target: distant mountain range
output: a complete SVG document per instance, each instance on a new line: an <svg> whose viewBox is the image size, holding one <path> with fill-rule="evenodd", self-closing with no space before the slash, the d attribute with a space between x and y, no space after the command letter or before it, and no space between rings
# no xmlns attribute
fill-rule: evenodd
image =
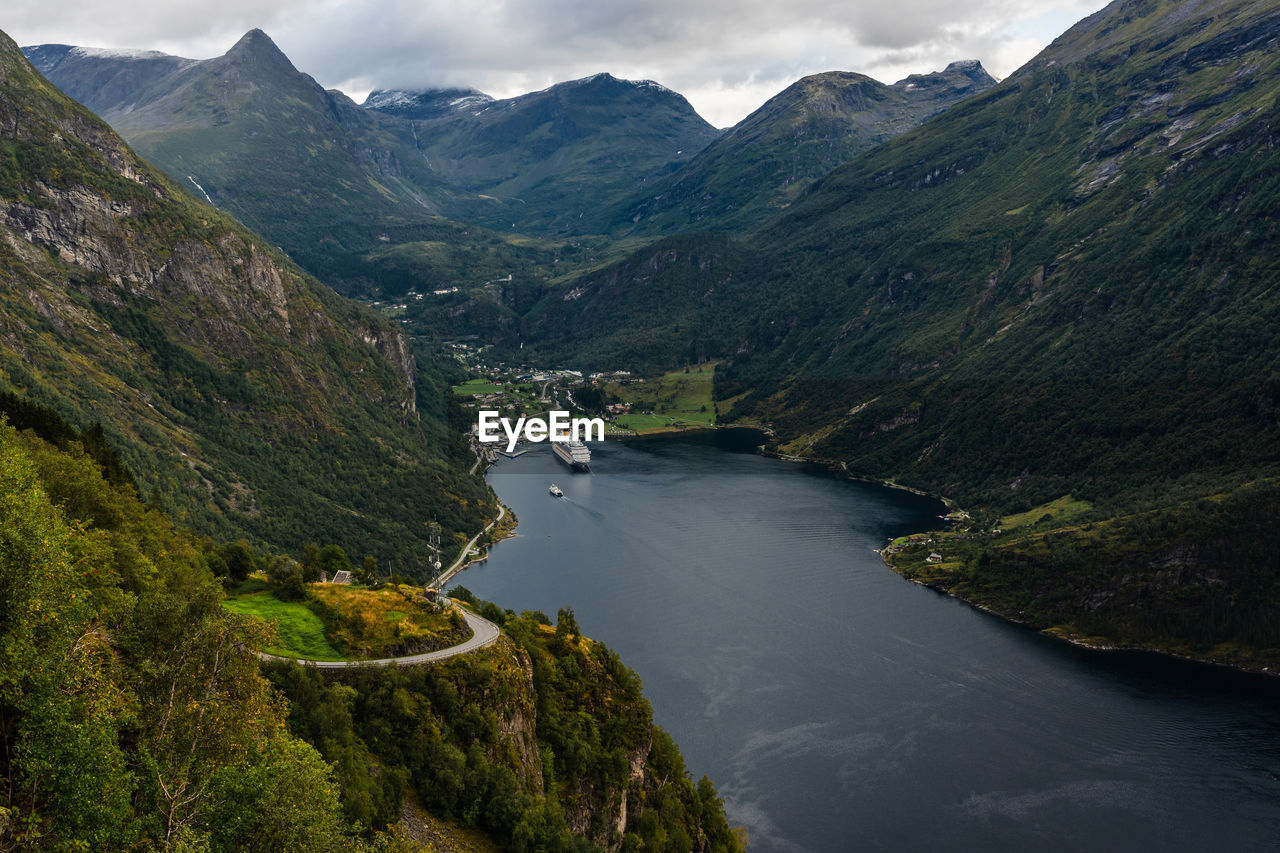
<svg viewBox="0 0 1280 853"><path fill-rule="evenodd" d="M352 255L359 256L377 244L377 235L405 231L419 237L439 220L439 202L449 194L416 148L408 125L361 108L341 93L324 91L311 77L298 72L265 34L254 29L222 56L202 61L116 51L100 51L49 45L26 50L38 69L63 90L78 93L80 101L107 120L132 146L198 197L205 198L281 246L304 267L330 278L341 277Z"/></svg>
<svg viewBox="0 0 1280 853"><path fill-rule="evenodd" d="M596 231L595 211L641 184L674 170L721 134L694 112L685 98L652 81L626 81L604 73L507 100L493 100L477 93L459 93L441 110L441 98L433 93L378 93L365 103L371 109L412 119L422 152L440 176L486 202L480 206L455 207L452 212L460 218L500 228L543 234L559 234Z"/></svg>
<svg viewBox="0 0 1280 853"><path fill-rule="evenodd" d="M727 134L709 126L681 96L652 81L624 81L604 73L502 101L473 89L375 90L361 107L297 70L264 33L253 29L223 56L198 61L151 52L43 45L23 49L47 78L110 122L136 148L194 194L226 210L282 247L299 263L339 289L352 294L403 293L423 274L442 287L470 285L515 273L524 281L544 281L600 254L581 251L583 235L631 231L647 236L686 227L739 228L775 213L816 179L857 152L909 127L992 82L976 62L956 63L940 74L919 75L889 87L852 73L819 75L796 84ZM573 241L568 251L501 237L512 233Z"/></svg>
<svg viewBox="0 0 1280 853"><path fill-rule="evenodd" d="M263 31L252 30L221 58L193 60L140 51L107 51L51 44L27 48L28 57L51 81L106 119L144 154L184 184L274 238L304 261L316 242L343 238L323 233L325 223L374 222L383 231L437 222L439 213L520 232L555 232L569 229L567 207L590 209L685 161L719 135L680 96L654 83L621 81L605 73L509 100L496 100L474 90L375 91L361 108L337 91L326 91L294 67ZM292 215L281 215L285 200Z"/></svg>

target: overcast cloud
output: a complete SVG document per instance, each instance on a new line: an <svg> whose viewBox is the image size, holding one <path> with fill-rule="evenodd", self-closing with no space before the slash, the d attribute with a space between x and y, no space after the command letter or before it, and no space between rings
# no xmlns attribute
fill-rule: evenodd
<svg viewBox="0 0 1280 853"><path fill-rule="evenodd" d="M1005 77L1077 20L1105 5L1103 0L792 0L630 0L183 0L98 0L7 0L0 14L0 27L22 45L56 42L98 47L153 49L199 59L221 54L253 26L265 30L301 70L359 100L372 88L448 85L469 86L506 98L604 70L627 79L652 79L685 95L706 119L721 128L735 123L774 94L806 74L832 70L858 71L890 83L910 74L938 70L956 59L979 59L994 76Z"/></svg>

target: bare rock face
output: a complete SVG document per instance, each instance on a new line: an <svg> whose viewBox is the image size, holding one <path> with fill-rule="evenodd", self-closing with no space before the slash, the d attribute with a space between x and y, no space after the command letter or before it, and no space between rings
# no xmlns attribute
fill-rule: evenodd
<svg viewBox="0 0 1280 853"><path fill-rule="evenodd" d="M362 339L371 346L394 367L407 386L407 393L398 403L398 407L404 421L415 419L417 415L416 398L416 361L410 345L401 330L391 329L370 329L362 333Z"/></svg>
<svg viewBox="0 0 1280 853"><path fill-rule="evenodd" d="M511 654L522 675L521 682L524 691L520 700L507 705L507 715L501 718L500 727L501 735L508 743L517 759L518 771L531 792L539 796L545 794L541 757L536 734L536 705L534 699L533 665L528 655L523 649L512 648Z"/></svg>

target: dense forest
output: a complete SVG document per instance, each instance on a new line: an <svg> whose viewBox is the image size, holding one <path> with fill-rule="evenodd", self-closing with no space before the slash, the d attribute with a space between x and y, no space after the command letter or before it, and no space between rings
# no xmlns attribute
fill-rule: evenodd
<svg viewBox="0 0 1280 853"><path fill-rule="evenodd" d="M543 614L514 615L483 602L483 610L505 624L506 639L495 649L433 667L379 668L329 675L287 662L264 667L254 652L272 639L268 624L227 611L221 604L239 549L187 532L140 498L129 474L96 428L77 430L49 409L9 398L5 404L26 427L22 432L0 420L0 777L6 782L0 808L0 843L6 850L418 850L399 825L406 800L453 826L479 828L506 850L671 849L729 851L741 849L709 781L689 780L676 745L653 721L638 678L610 650L579 635L571 611L562 612L554 628Z"/></svg>
<svg viewBox="0 0 1280 853"><path fill-rule="evenodd" d="M207 566L208 543L175 527L162 513L143 504L131 485L109 481L78 439L66 439L64 451L36 436L0 424L0 670L0 734L5 744L0 763L6 784L0 815L0 836L7 849L320 849L359 848L364 843L342 817L330 771L317 752L285 730L287 709L262 675L253 648L264 639L264 625L232 616L221 607L222 590Z"/></svg>

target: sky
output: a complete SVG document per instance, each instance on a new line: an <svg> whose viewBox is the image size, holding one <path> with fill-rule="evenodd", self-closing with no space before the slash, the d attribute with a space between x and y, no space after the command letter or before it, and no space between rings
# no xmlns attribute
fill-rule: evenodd
<svg viewBox="0 0 1280 853"><path fill-rule="evenodd" d="M652 79L684 95L704 118L718 127L731 126L800 77L826 70L859 71L889 84L910 74L939 70L955 59L978 59L997 79L1007 76L1079 19L1107 5L1101 0L630 0L127 0L7 0L0 12L0 27L21 45L60 43L95 47L149 49L195 58L220 56L248 29L263 28L301 71L361 102L370 89L440 86L474 87L497 97L510 97L603 71L625 79Z"/></svg>

